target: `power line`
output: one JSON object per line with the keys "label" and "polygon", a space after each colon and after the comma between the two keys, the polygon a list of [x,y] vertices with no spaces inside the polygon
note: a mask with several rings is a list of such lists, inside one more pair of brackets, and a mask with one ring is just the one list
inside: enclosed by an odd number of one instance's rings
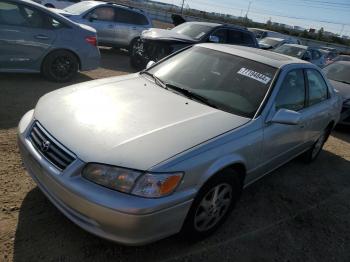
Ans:
{"label": "power line", "polygon": [[[350,26],[350,24],[345,23],[341,22],[337,22],[328,20],[324,20],[314,19],[303,17],[291,16],[282,14],[278,14],[270,12],[270,10],[253,8],[250,8],[250,10],[248,10],[252,13],[259,14],[270,15],[274,16],[279,17],[294,19],[309,21],[319,22],[331,24],[341,25],[345,25]],[[200,4],[212,7],[224,8],[225,10],[229,9],[234,10],[242,10],[239,8],[235,8],[229,7],[226,5],[213,4],[200,0],[191,0],[192,2],[196,2]],[[250,11],[251,10],[257,10],[255,11]]]}

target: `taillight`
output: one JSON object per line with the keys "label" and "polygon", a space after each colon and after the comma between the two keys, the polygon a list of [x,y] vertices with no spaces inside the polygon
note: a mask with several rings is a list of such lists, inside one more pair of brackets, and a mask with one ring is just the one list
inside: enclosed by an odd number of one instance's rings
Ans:
{"label": "taillight", "polygon": [[94,46],[97,46],[97,40],[96,36],[89,36],[85,38],[85,41],[90,44]]}

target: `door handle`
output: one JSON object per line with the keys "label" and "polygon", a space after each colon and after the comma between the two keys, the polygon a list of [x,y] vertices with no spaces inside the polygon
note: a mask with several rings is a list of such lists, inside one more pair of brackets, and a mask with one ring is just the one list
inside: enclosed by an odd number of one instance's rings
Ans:
{"label": "door handle", "polygon": [[44,40],[49,39],[49,37],[45,35],[40,34],[38,35],[33,36],[37,39],[41,39]]}

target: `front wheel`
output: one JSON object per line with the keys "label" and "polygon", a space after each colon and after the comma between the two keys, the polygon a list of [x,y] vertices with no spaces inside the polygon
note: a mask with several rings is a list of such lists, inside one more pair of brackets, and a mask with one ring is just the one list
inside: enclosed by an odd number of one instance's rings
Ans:
{"label": "front wheel", "polygon": [[55,51],[49,54],[45,59],[42,66],[42,72],[45,77],[52,81],[59,82],[67,82],[72,80],[76,75],[79,69],[79,63],[77,57],[72,53],[68,51],[62,50],[58,50],[60,51]]}
{"label": "front wheel", "polygon": [[226,169],[211,179],[201,188],[192,205],[184,223],[181,233],[187,237],[195,240],[200,239],[209,235],[222,225],[232,210],[240,195],[242,190],[242,184],[237,173],[231,169]]}
{"label": "front wheel", "polygon": [[314,161],[318,156],[322,150],[324,145],[328,138],[330,134],[330,128],[328,128],[323,131],[318,139],[309,150],[304,153],[304,160],[306,163],[310,163]]}

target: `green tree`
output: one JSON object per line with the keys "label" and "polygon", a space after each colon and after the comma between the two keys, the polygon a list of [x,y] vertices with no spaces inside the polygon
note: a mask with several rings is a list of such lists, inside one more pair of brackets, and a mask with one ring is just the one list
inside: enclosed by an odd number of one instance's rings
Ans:
{"label": "green tree", "polygon": [[324,29],[322,26],[318,31],[317,40],[322,40],[324,36]]}

